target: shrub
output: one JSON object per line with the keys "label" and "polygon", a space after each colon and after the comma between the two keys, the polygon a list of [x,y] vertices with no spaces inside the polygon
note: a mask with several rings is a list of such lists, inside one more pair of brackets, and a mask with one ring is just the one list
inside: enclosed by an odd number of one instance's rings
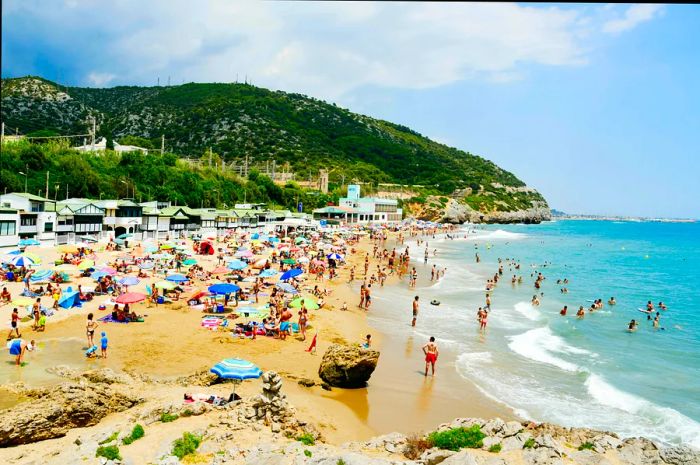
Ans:
{"label": "shrub", "polygon": [[174,421],[180,417],[176,414],[164,413],[162,413],[160,419],[161,422],[165,423]]}
{"label": "shrub", "polygon": [[415,460],[419,458],[425,450],[430,449],[433,445],[430,440],[423,436],[417,434],[413,434],[407,438],[403,453],[405,457],[411,460]]}
{"label": "shrub", "polygon": [[502,446],[501,443],[496,443],[498,444],[494,444],[487,450],[490,452],[494,453],[498,453],[502,450]]}
{"label": "shrub", "polygon": [[336,465],[347,465],[345,461],[341,458],[342,459],[338,459],[338,462],[337,460]]}
{"label": "shrub", "polygon": [[116,446],[99,446],[96,451],[96,457],[104,457],[108,460],[122,460],[119,452],[119,448]]}
{"label": "shrub", "polygon": [[310,446],[315,444],[315,439],[312,435],[308,433],[305,433],[295,438],[303,444],[307,446]]}
{"label": "shrub", "polygon": [[581,444],[578,448],[579,451],[586,450],[593,450],[595,445],[589,442],[584,442],[586,443]]}
{"label": "shrub", "polygon": [[187,409],[183,411],[182,411],[180,415],[180,416],[185,417],[189,417],[193,415],[194,413],[191,409]]}
{"label": "shrub", "polygon": [[141,438],[146,434],[143,428],[140,424],[136,424],[132,430],[130,435],[122,439],[123,444],[128,445]]}
{"label": "shrub", "polygon": [[182,438],[177,439],[173,443],[173,448],[171,454],[177,457],[181,460],[184,457],[190,454],[194,453],[201,443],[201,437],[198,436],[189,432],[184,432]]}
{"label": "shrub", "polygon": [[119,432],[113,432],[109,437],[97,443],[100,445],[102,445],[113,441],[116,439],[117,439]]}
{"label": "shrub", "polygon": [[526,440],[523,446],[523,448],[527,448],[530,449],[534,447],[535,443],[535,442],[534,438],[530,438]]}
{"label": "shrub", "polygon": [[448,450],[457,451],[462,448],[481,448],[483,445],[483,439],[485,435],[477,424],[469,428],[453,428],[449,430],[440,432],[434,432],[429,435],[429,440],[433,443],[435,447]]}
{"label": "shrub", "polygon": [[307,457],[312,457],[312,452],[310,450],[306,449],[304,451],[304,455]]}

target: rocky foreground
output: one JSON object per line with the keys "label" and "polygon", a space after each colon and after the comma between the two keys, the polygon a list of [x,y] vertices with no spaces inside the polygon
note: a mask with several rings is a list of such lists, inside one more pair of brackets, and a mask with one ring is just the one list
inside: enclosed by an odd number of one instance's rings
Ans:
{"label": "rocky foreground", "polygon": [[[665,448],[645,438],[623,439],[612,433],[580,428],[565,428],[549,424],[507,422],[497,419],[460,418],[437,427],[436,432],[478,428],[484,435],[478,447],[452,450],[436,448],[425,434],[409,436],[393,433],[362,442],[352,442],[339,445],[326,444],[315,426],[299,417],[282,392],[282,378],[274,372],[266,372],[262,379],[262,393],[221,406],[204,403],[163,402],[161,392],[182,392],[185,387],[210,386],[218,381],[206,372],[167,382],[133,374],[117,374],[107,369],[78,373],[60,366],[54,371],[68,380],[62,384],[47,388],[29,389],[19,384],[10,387],[28,400],[17,407],[0,412],[0,451],[0,463],[17,464],[169,464],[188,463],[250,465],[254,464],[277,465],[313,464],[318,465],[565,465],[700,465],[700,452],[685,446]],[[198,438],[190,448],[173,446],[173,437],[184,435]],[[144,434],[134,439],[132,430],[135,424],[141,425]]]}

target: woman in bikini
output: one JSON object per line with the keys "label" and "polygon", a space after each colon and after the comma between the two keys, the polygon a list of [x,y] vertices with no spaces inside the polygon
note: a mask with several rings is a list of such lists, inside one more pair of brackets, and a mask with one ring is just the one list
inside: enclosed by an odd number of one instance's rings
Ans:
{"label": "woman in bikini", "polygon": [[88,343],[89,348],[94,346],[94,337],[95,329],[99,326],[93,319],[93,313],[89,313],[87,317],[86,331]]}

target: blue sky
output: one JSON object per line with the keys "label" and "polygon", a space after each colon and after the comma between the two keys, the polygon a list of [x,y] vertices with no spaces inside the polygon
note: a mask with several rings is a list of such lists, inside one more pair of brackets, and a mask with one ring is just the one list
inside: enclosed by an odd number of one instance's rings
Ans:
{"label": "blue sky", "polygon": [[161,82],[229,82],[247,77],[256,85],[306,94],[334,102],[358,112],[404,124],[432,138],[492,160],[541,191],[553,207],[570,212],[700,218],[700,47],[700,5],[413,4],[255,2],[203,1],[197,9],[186,1],[4,0],[3,4],[2,77],[35,74],[70,85],[109,86],[122,84],[155,85],[158,76]]}

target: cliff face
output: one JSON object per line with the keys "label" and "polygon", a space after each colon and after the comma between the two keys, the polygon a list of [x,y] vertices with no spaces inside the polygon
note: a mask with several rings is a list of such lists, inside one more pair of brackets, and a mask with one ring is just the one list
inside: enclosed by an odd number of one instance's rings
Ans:
{"label": "cliff face", "polygon": [[463,201],[452,198],[445,201],[438,197],[431,196],[422,204],[410,204],[411,216],[421,220],[452,224],[473,223],[517,223],[534,224],[551,220],[551,212],[545,202],[533,201],[530,207],[511,211],[500,211],[494,210],[490,211],[476,210]]}

